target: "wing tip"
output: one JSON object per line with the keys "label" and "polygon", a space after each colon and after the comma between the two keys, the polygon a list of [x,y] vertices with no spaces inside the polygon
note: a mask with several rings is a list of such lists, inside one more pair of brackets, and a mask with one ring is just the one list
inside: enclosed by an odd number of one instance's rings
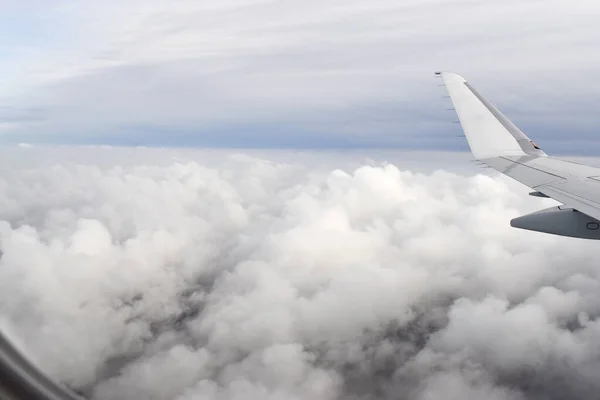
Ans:
{"label": "wing tip", "polygon": [[466,82],[465,78],[459,74],[451,71],[437,71],[435,75],[440,76],[445,80],[450,79],[450,80],[454,80],[462,82]]}

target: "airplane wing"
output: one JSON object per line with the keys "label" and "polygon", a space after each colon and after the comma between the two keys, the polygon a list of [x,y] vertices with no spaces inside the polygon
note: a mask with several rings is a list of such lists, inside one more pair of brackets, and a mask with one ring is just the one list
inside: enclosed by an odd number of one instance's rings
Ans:
{"label": "airplane wing", "polygon": [[471,150],[475,158],[504,174],[535,190],[531,195],[539,197],[549,197],[563,204],[517,218],[511,220],[511,226],[524,229],[565,236],[592,239],[600,239],[600,168],[580,164],[547,156],[537,145],[511,122],[493,105],[485,99],[460,75],[450,72],[436,72],[442,79],[451,99]]}

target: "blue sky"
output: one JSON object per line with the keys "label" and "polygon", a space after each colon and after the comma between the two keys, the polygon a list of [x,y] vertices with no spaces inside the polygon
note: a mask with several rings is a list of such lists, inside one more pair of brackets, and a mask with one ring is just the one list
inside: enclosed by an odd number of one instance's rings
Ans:
{"label": "blue sky", "polygon": [[353,0],[305,1],[227,0],[222,1],[110,0],[102,1],[4,1],[0,5],[0,143],[42,143],[168,146],[302,148],[386,148],[466,150],[453,114],[433,74],[436,69],[458,71],[550,153],[600,154],[599,128],[600,86],[596,73],[600,68],[600,32],[596,26],[600,16],[600,4],[594,1],[383,0],[375,2]]}

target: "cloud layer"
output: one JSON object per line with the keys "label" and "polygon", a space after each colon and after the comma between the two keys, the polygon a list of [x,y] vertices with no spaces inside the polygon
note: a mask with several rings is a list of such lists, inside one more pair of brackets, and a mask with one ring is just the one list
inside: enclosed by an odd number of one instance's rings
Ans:
{"label": "cloud layer", "polygon": [[600,47],[597,25],[600,14],[600,3],[592,0],[544,1],[381,0],[375,3],[359,0],[303,1],[228,0],[210,1],[179,0],[47,2],[38,14],[32,14],[26,1],[4,6],[0,34],[8,39],[1,50],[10,55],[0,68],[0,142],[28,142],[255,147],[357,147],[364,146],[456,149],[456,144],[445,139],[453,116],[444,112],[443,89],[435,87],[434,70],[454,70],[464,75],[547,150],[583,151],[595,145],[593,138],[600,84],[590,77],[600,66],[600,56],[592,50]]}
{"label": "cloud layer", "polygon": [[514,230],[508,226],[509,218],[553,204],[548,200],[527,198],[525,189],[500,177],[443,171],[415,172],[390,164],[371,161],[356,168],[336,169],[317,155],[272,157],[225,153],[143,150],[96,149],[84,150],[97,155],[81,163],[81,150],[22,148],[14,151],[24,163],[2,162],[0,189],[0,295],[3,328],[50,376],[95,399],[342,399],[347,400],[459,398],[464,399],[586,399],[599,391],[600,281],[596,243]]}

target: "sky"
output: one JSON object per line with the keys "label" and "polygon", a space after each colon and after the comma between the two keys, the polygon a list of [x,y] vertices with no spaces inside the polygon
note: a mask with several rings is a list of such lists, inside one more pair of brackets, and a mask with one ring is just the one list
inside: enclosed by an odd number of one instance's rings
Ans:
{"label": "sky", "polygon": [[0,330],[51,378],[92,400],[144,399],[169,400],[417,400],[452,399],[529,400],[590,399],[600,391],[600,280],[598,243],[510,228],[510,219],[556,205],[556,201],[528,196],[529,188],[474,164],[434,70],[453,70],[463,75],[548,153],[578,156],[577,161],[599,165],[597,135],[600,84],[594,74],[600,65],[600,4],[593,1],[356,0],[82,1],[0,1],[0,226]]}
{"label": "sky", "polygon": [[449,150],[466,150],[453,114],[433,71],[450,70],[460,73],[549,153],[596,155],[600,150],[596,137],[599,124],[600,84],[594,75],[600,66],[600,33],[596,26],[600,13],[600,3],[592,0],[557,1],[423,0],[384,0],[373,2],[354,0],[305,1],[227,0],[201,2],[189,0],[71,1],[1,0],[0,11],[0,144],[30,143],[239,148],[389,148]]}
{"label": "sky", "polygon": [[242,150],[19,146],[0,150],[0,329],[44,372],[92,400],[146,399],[167,400],[431,400],[435,399],[546,400],[594,398],[600,389],[600,275],[598,242],[549,235],[510,228],[509,219],[555,205],[555,201],[527,196],[529,189],[501,175],[491,175],[468,162],[469,155],[455,152]]}

